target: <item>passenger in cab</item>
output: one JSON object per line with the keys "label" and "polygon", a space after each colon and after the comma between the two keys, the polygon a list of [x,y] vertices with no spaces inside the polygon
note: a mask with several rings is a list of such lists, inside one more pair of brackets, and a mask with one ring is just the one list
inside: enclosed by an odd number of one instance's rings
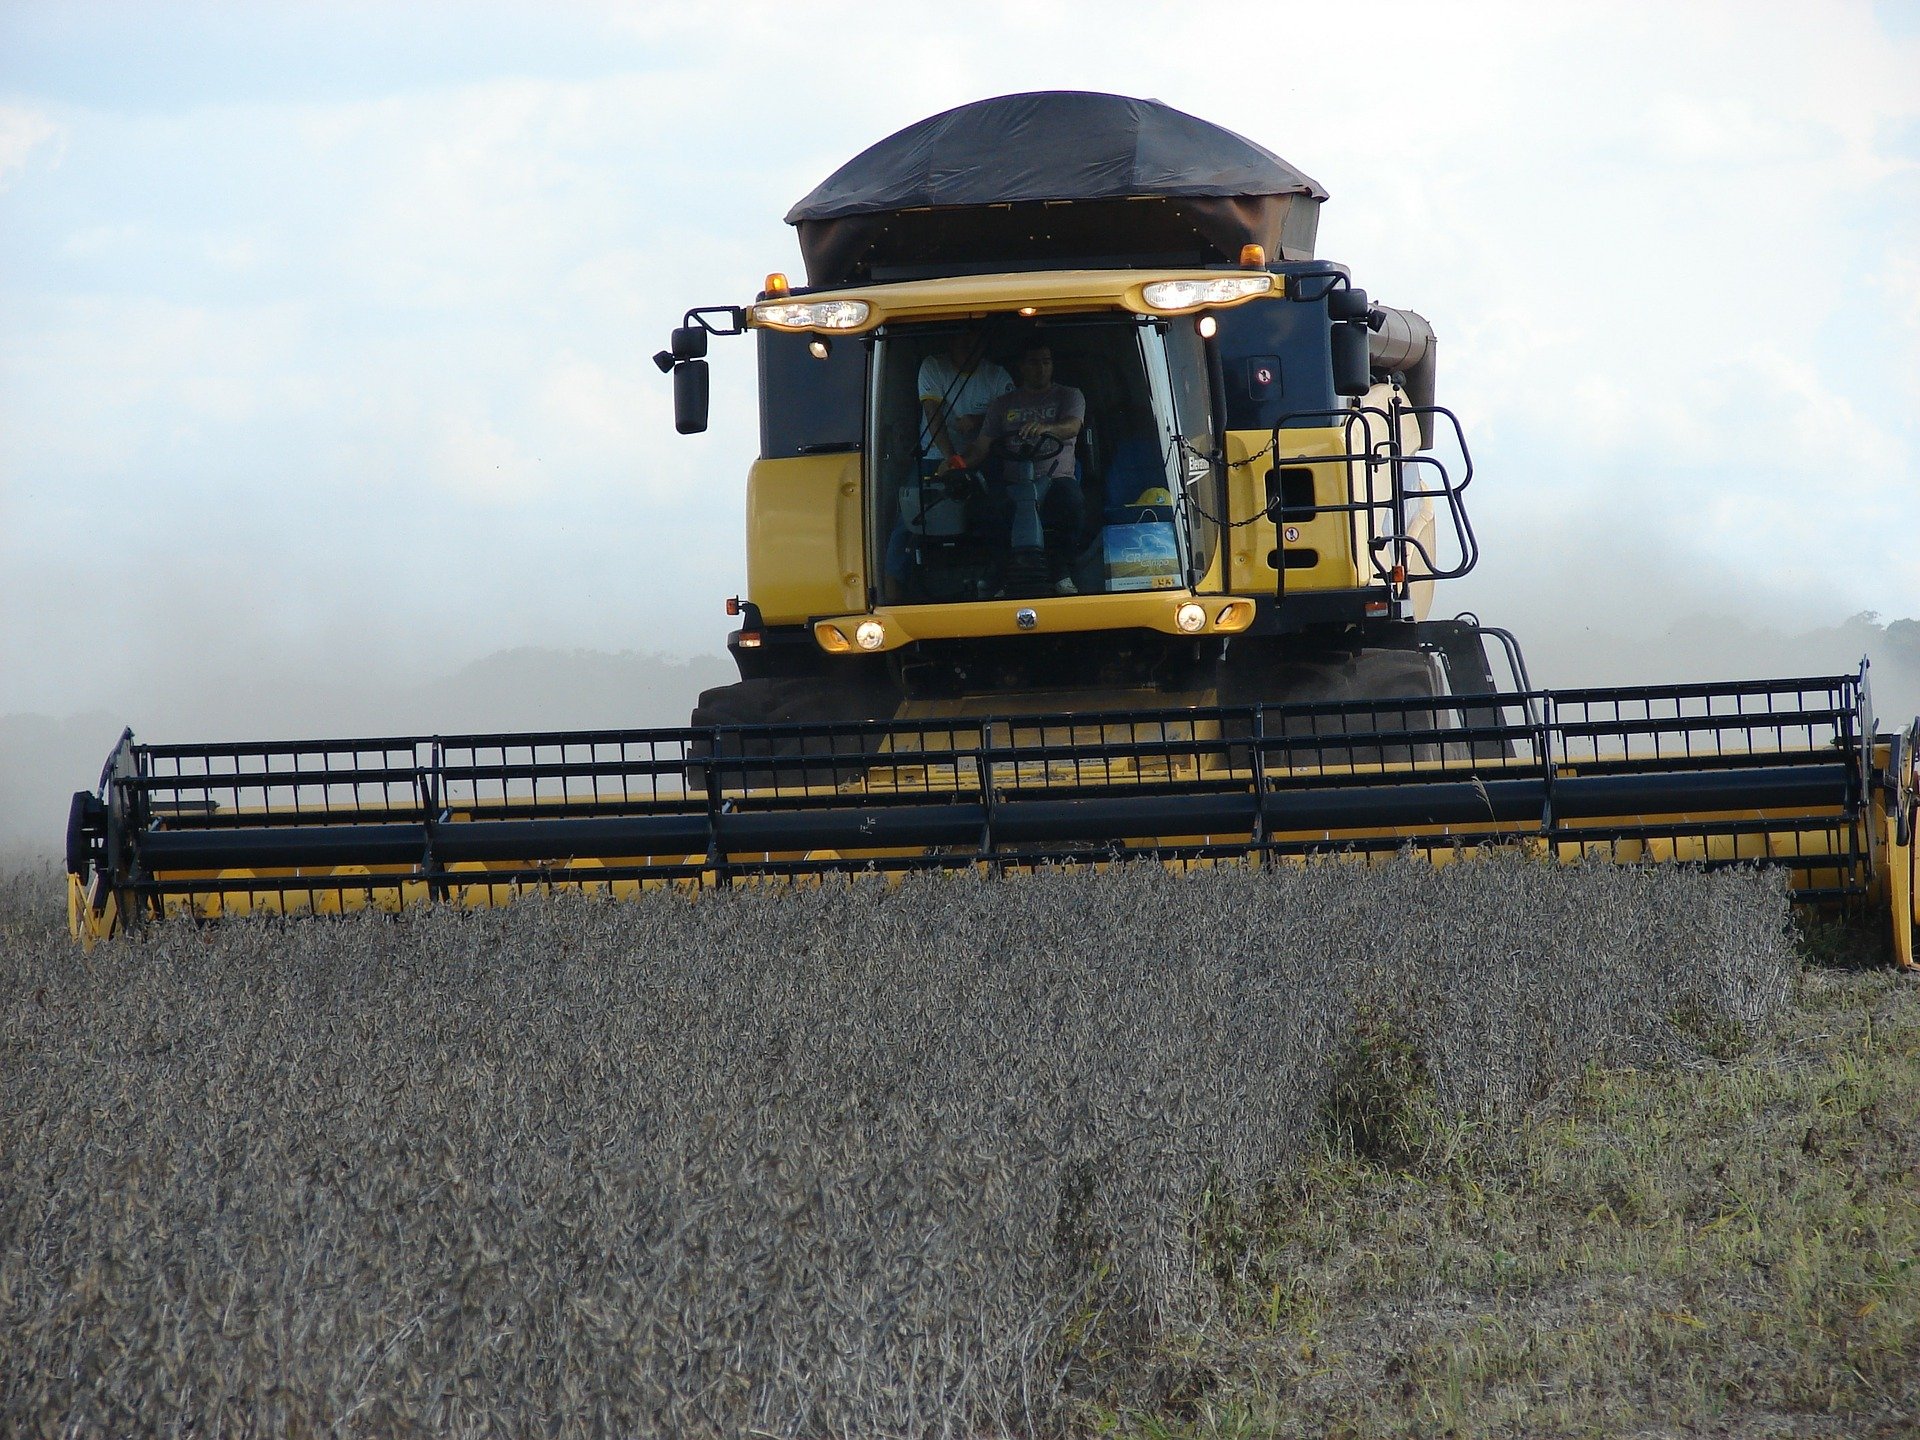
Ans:
{"label": "passenger in cab", "polygon": [[922,412],[921,445],[923,459],[937,466],[956,458],[979,433],[985,412],[996,398],[1014,387],[1006,371],[985,357],[983,337],[975,330],[954,331],[945,352],[928,354],[918,370],[918,394]]}

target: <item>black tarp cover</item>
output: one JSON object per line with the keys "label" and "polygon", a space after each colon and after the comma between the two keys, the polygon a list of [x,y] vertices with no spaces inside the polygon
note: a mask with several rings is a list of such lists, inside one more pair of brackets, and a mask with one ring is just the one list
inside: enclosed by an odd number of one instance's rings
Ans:
{"label": "black tarp cover", "polygon": [[1056,91],[1009,95],[958,107],[905,128],[849,160],[786,214],[798,230],[810,285],[842,284],[872,276],[876,266],[966,269],[991,261],[1058,263],[1076,258],[1199,263],[1237,258],[1242,243],[1261,243],[1274,258],[1310,259],[1322,187],[1261,145],[1160,102],[1099,93]]}

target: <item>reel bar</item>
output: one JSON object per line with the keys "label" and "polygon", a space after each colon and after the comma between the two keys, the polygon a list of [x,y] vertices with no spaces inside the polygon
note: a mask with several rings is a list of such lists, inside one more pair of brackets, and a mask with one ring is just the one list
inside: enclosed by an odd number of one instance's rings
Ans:
{"label": "reel bar", "polygon": [[[1845,796],[1759,770],[1696,777],[1712,781],[1757,779],[1745,799],[1765,796],[1764,816],[1747,822],[1541,827],[1545,785],[1529,781],[1496,781],[1483,787],[1458,783],[1276,792],[1259,804],[1251,794],[1153,795],[1006,801],[991,807],[978,800],[851,809],[741,811],[728,814],[472,821],[424,825],[328,825],[303,827],[152,831],[139,843],[140,856],[151,873],[319,866],[414,866],[430,855],[443,865],[541,860],[553,865],[630,856],[715,854],[726,857],[797,851],[975,847],[990,826],[994,843],[971,858],[1004,858],[1027,845],[1108,843],[1131,852],[1158,851],[1161,837],[1204,835],[1247,837],[1237,848],[1254,849],[1255,817],[1270,837],[1320,831],[1317,848],[1339,848],[1362,839],[1335,832],[1377,830],[1396,846],[1414,840],[1420,827],[1446,827],[1450,836],[1470,843],[1486,835],[1538,835],[1548,839],[1642,839],[1673,834],[1776,834],[1804,823],[1834,830],[1833,812],[1799,818],[1794,807],[1836,806]],[[1668,814],[1706,808],[1683,802],[1722,792],[1704,787],[1690,796],[1648,784],[1634,791]],[[1562,808],[1563,820],[1645,813],[1608,807],[1594,794],[1586,806]],[[1557,796],[1580,781],[1561,781]]]}

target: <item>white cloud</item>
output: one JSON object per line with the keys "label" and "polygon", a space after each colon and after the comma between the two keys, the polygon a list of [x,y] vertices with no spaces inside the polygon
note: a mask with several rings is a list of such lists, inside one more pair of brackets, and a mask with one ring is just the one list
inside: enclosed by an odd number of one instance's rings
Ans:
{"label": "white cloud", "polygon": [[61,128],[45,113],[18,105],[0,104],[0,190],[4,190],[15,173],[25,169],[33,151],[61,137]]}

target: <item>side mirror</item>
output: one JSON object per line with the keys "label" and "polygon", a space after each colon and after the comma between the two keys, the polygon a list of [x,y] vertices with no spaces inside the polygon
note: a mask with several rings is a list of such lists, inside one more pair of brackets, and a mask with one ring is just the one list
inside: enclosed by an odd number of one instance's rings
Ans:
{"label": "side mirror", "polygon": [[1331,292],[1327,297],[1329,318],[1336,322],[1363,320],[1367,317],[1369,309],[1369,295],[1364,289],[1346,287]]}
{"label": "side mirror", "polygon": [[1331,355],[1334,389],[1339,395],[1351,397],[1365,396],[1371,386],[1369,352],[1370,332],[1364,318],[1334,324],[1331,328]]}
{"label": "side mirror", "polygon": [[683,435],[701,433],[708,428],[709,406],[709,363],[703,359],[690,359],[674,365],[673,373],[675,425],[677,432]]}
{"label": "side mirror", "polygon": [[685,361],[705,358],[708,352],[708,332],[703,326],[678,326],[671,332],[670,343],[671,352],[675,361]]}

